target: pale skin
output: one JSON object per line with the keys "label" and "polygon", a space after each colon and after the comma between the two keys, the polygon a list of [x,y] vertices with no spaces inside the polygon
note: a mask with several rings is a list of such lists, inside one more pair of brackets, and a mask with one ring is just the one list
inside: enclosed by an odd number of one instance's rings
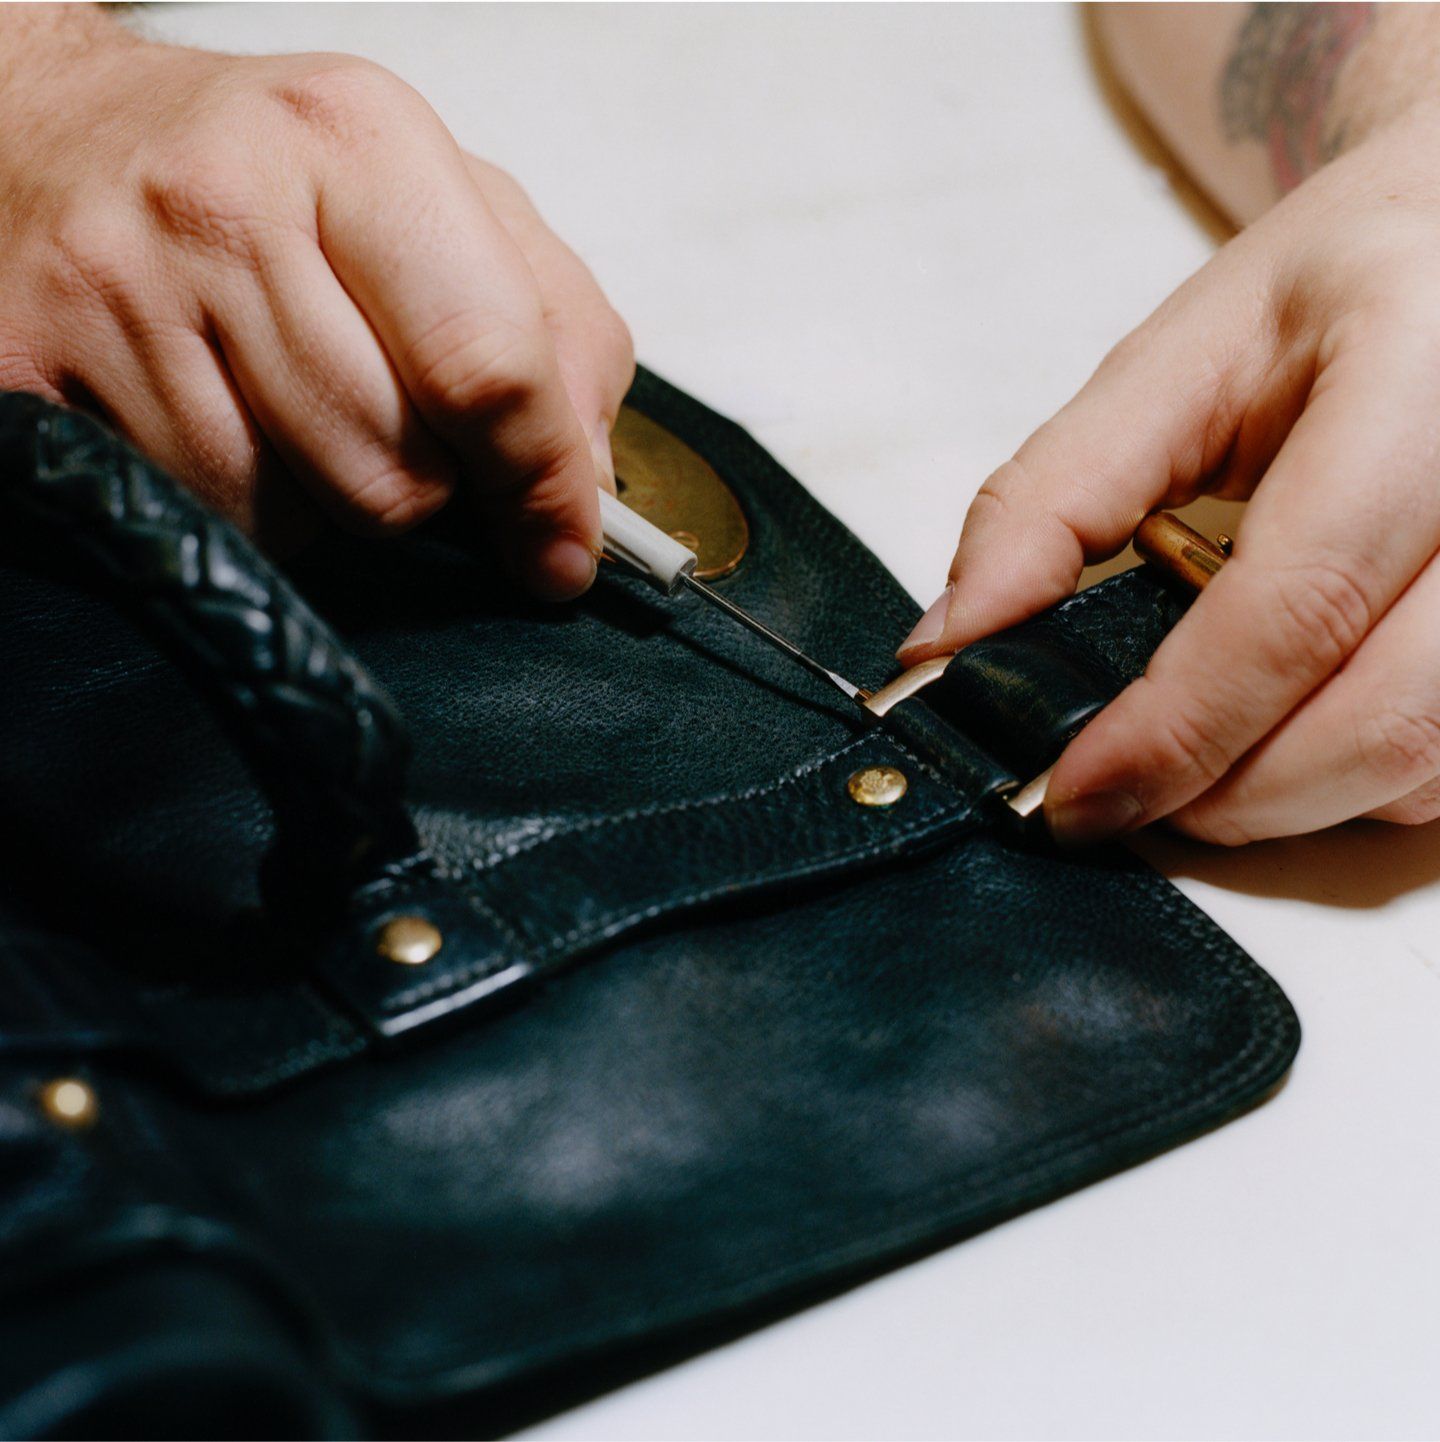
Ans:
{"label": "pale skin", "polygon": [[[1045,811],[1061,840],[1088,841],[1159,820],[1223,844],[1311,830],[1361,815],[1417,824],[1440,816],[1440,177],[1440,15],[1434,6],[1326,6],[1119,6],[1100,10],[1100,36],[1119,77],[1192,173],[1244,230],[1107,357],[1088,386],[987,480],[965,524],[947,590],[900,652],[905,664],[954,649],[1070,594],[1085,562],[1117,553],[1146,512],[1206,493],[1253,497],[1233,558],[1157,652],[1150,670],[1081,734],[1058,763]],[[419,95],[380,67],[335,54],[241,59],[145,42],[94,7],[0,7],[0,385],[91,408],[241,525],[282,547],[329,520],[370,532],[402,532],[462,494],[473,510],[478,541],[536,595],[565,600],[592,583],[600,540],[595,487],[614,485],[607,432],[634,371],[629,334],[589,274],[506,174],[463,152]]]}
{"label": "pale skin", "polygon": [[462,151],[423,98],[383,68],[340,54],[241,59],[143,41],[96,7],[0,6],[0,386],[90,408],[242,526],[283,549],[328,520],[373,534],[404,531],[463,493],[482,543],[520,583],[547,600],[575,597],[592,583],[601,542],[596,486],[614,487],[608,432],[634,372],[630,335],[582,263],[545,225],[514,179]]}
{"label": "pale skin", "polygon": [[1057,766],[1046,800],[1046,818],[1061,841],[1092,841],[1163,819],[1187,834],[1225,844],[1310,831],[1359,816],[1416,824],[1440,817],[1440,178],[1440,9],[1432,6],[1179,6],[1103,6],[1097,28],[1118,77],[1211,197],[1244,229],[1104,359],[1090,383],[986,481],[965,522],[946,592],[900,651],[905,664],[955,649],[1069,595],[1085,563],[1118,553],[1146,513],[1206,494],[1251,498],[1232,558],[1159,648],[1148,670],[1072,742]]}

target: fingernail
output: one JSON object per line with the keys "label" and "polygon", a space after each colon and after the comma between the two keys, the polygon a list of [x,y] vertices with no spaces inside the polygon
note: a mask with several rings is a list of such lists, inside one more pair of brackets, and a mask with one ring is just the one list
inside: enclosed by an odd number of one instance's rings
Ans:
{"label": "fingernail", "polygon": [[907,651],[933,644],[942,634],[949,607],[953,585],[948,585],[935,602],[929,607],[911,632],[901,644],[896,654],[902,656]]}
{"label": "fingernail", "polygon": [[577,537],[569,533],[547,536],[531,544],[521,555],[519,569],[522,582],[535,595],[544,600],[560,602],[574,599],[588,590],[596,577],[597,565],[595,553]]}
{"label": "fingernail", "polygon": [[1079,795],[1046,808],[1045,816],[1052,837],[1060,845],[1077,847],[1102,841],[1131,829],[1139,820],[1143,811],[1141,803],[1132,795],[1119,791],[1101,791],[1085,795]]}

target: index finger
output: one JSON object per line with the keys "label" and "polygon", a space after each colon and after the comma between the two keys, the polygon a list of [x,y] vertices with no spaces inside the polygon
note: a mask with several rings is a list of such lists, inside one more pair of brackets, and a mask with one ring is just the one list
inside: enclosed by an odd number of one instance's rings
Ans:
{"label": "index finger", "polygon": [[319,240],[331,267],[374,327],[420,416],[452,447],[483,508],[501,529],[514,566],[531,588],[557,599],[583,592],[593,578],[601,543],[596,469],[589,443],[566,392],[537,287],[520,250],[487,206],[444,128],[428,155],[416,156],[412,132],[409,152],[399,159],[371,150],[364,165],[338,162],[323,176],[318,204]]}
{"label": "index finger", "polygon": [[903,665],[948,652],[1026,618],[1072,593],[1085,564],[1114,556],[1127,544],[1143,517],[1157,506],[1190,500],[1221,463],[1254,469],[1267,458],[1269,436],[1242,433],[1245,405],[1271,352],[1256,337],[1255,312],[1227,291],[1223,302],[1194,282],[1115,349],[1071,402],[1029,438],[982,486],[966,517],[949,575],[950,585],[898,651]]}

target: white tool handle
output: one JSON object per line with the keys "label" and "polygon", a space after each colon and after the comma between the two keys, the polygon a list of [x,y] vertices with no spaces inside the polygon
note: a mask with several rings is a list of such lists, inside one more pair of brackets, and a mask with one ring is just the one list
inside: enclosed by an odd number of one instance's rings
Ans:
{"label": "white tool handle", "polygon": [[603,533],[607,551],[637,569],[668,595],[680,584],[681,575],[690,573],[697,563],[696,554],[602,489],[599,496]]}

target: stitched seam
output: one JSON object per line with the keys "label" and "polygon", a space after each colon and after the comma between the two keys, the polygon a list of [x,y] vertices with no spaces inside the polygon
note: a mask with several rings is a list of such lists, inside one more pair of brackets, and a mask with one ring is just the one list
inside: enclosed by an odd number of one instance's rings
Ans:
{"label": "stitched seam", "polygon": [[325,1037],[314,1040],[287,1052],[279,1061],[259,1070],[244,1070],[204,1078],[206,1087],[223,1096],[245,1096],[314,1070],[316,1066],[353,1057],[365,1051],[370,1045],[363,1036],[356,1034],[348,1037],[338,1032],[332,1032]]}
{"label": "stitched seam", "polygon": [[[953,782],[945,777],[933,766],[892,734],[887,732],[886,741],[943,788],[949,791],[957,790]],[[989,757],[988,753],[970,738],[967,734],[952,728],[980,754]],[[971,810],[977,809],[984,796],[968,801]]]}
{"label": "stitched seam", "polygon": [[[590,940],[613,927],[619,929],[735,891],[734,879],[707,884],[640,907],[621,907],[563,933],[555,933],[531,946],[517,940],[518,959],[552,969],[559,951]],[[932,810],[912,820],[903,831],[882,841],[857,842],[818,852],[801,867],[788,869],[783,865],[747,875],[744,891],[757,889],[787,876],[802,878],[857,857],[884,857],[940,827],[959,826],[976,812],[977,803],[965,799],[959,810],[949,814],[943,800]],[[496,968],[494,957],[488,957],[443,978],[437,978],[385,1002],[384,1010],[387,1014],[445,991],[455,990]],[[465,879],[455,879],[467,898],[494,914]]]}
{"label": "stitched seam", "polygon": [[803,764],[796,770],[776,780],[733,792],[669,802],[657,802],[623,811],[560,825],[516,843],[500,852],[477,860],[471,864],[474,871],[490,874],[517,857],[557,839],[584,834],[624,822],[748,801],[775,792],[827,767],[871,739],[870,732],[849,741],[837,751]]}
{"label": "stitched seam", "polygon": [[[972,802],[948,816],[943,808],[914,823],[905,833],[886,842],[857,842],[833,851],[826,851],[812,858],[800,869],[787,868],[783,864],[749,876],[757,888],[775,880],[811,876],[822,868],[860,856],[879,858],[894,853],[919,835],[931,834],[939,827],[957,825],[971,816],[975,809]],[[734,883],[722,880],[628,913],[623,909],[550,938],[545,944],[546,949],[553,952],[604,931],[614,924],[623,929],[637,922],[722,895],[735,893]]]}
{"label": "stitched seam", "polygon": [[[1228,1096],[1236,1097],[1271,1064],[1278,1046],[1291,1035],[1293,1023],[1286,1000],[1277,985],[1215,923],[1165,879],[1150,871],[1132,876],[1126,890],[1150,892],[1153,879],[1161,883],[1149,898],[1162,918],[1178,922],[1198,950],[1214,962],[1221,973],[1266,1009],[1261,1017],[1253,1018],[1246,1044],[1211,1074],[1179,1088],[1149,1093],[1144,1102],[1074,1136],[1055,1138],[1034,1154],[1030,1165],[1016,1170],[1012,1158],[1002,1157],[958,1182],[918,1194],[914,1200],[935,1207],[950,1198],[981,1187],[1006,1174],[1022,1182],[1059,1169],[1102,1141],[1140,1131],[1172,1108],[1177,1129],[1193,1114]],[[807,1256],[801,1264],[791,1263],[739,1283],[737,1302],[783,1284],[786,1279],[808,1280],[853,1258],[858,1261],[877,1257],[886,1246],[901,1246],[907,1238],[917,1241],[947,1225],[945,1217],[914,1219],[901,1228],[871,1234],[862,1242]],[[686,1279],[685,1299],[707,1291],[707,1304],[713,1311],[725,1306],[726,1289],[738,1291],[728,1272],[715,1281]],[[674,1308],[675,1292],[649,1314],[642,1335],[664,1327],[664,1307]],[[440,1369],[418,1374],[419,1381],[444,1375]],[[971,1218],[962,1217],[947,1224],[959,1227]],[[571,1342],[583,1347],[587,1333]]]}
{"label": "stitched seam", "polygon": [[[1204,950],[1222,952],[1216,958],[1230,977],[1249,993],[1262,993],[1272,1004],[1251,1031],[1243,1047],[1210,1076],[1172,1091],[1152,1092],[1143,1103],[1105,1124],[1043,1146],[1028,1166],[1016,1169],[1012,1158],[1001,1158],[961,1181],[918,1194],[915,1199],[935,1209],[948,1199],[989,1184],[1002,1175],[1023,1183],[1059,1168],[1105,1140],[1139,1131],[1173,1107],[1177,1125],[1223,1098],[1236,1096],[1272,1064],[1277,1044],[1290,1033],[1289,1019],[1272,1005],[1278,989],[1250,960],[1233,956],[1212,937],[1201,943]],[[714,1310],[737,1304],[788,1281],[820,1281],[822,1272],[852,1261],[878,1259],[884,1251],[932,1236],[948,1226],[960,1227],[984,1214],[984,1208],[973,1214],[954,1219],[929,1213],[890,1230],[873,1233],[863,1241],[807,1256],[802,1264],[793,1262],[735,1283],[727,1272],[718,1282],[688,1279],[685,1292],[667,1292],[665,1303],[650,1314],[640,1334],[646,1335],[665,1326],[664,1307],[673,1310],[676,1297],[692,1302],[697,1293],[706,1293],[706,1305]],[[584,1345],[588,1336],[609,1340],[610,1334],[592,1329],[569,1342],[572,1347]],[[417,1380],[437,1379],[445,1374],[440,1369],[418,1374]],[[680,1320],[694,1309],[682,1304]],[[520,1363],[515,1358],[507,1370],[518,1370]]]}

